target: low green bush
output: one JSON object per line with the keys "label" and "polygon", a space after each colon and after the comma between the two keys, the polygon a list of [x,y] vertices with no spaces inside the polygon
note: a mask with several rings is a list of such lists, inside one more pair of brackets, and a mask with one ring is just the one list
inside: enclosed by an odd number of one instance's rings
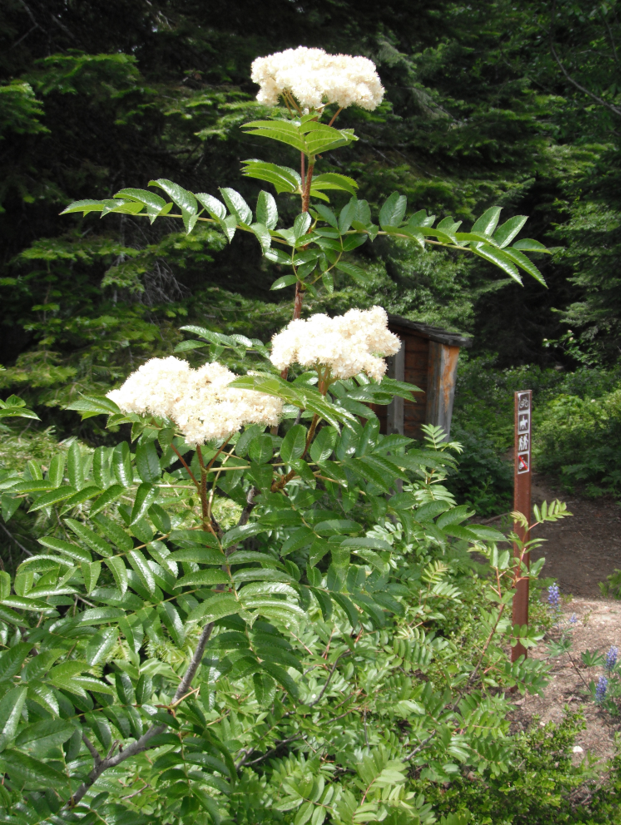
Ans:
{"label": "low green bush", "polygon": [[516,735],[514,739],[514,758],[508,770],[500,775],[480,777],[465,772],[448,786],[428,786],[424,792],[437,816],[462,814],[470,825],[560,825],[564,823],[582,823],[586,825],[611,825],[621,822],[621,813],[618,802],[621,789],[621,758],[617,757],[609,764],[609,772],[604,781],[596,777],[591,763],[586,758],[574,765],[572,750],[577,736],[585,726],[582,713],[567,713],[559,724],[549,723],[541,727],[535,719],[528,731]]}
{"label": "low green bush", "polygon": [[457,473],[447,482],[458,501],[475,507],[480,515],[502,512],[510,507],[512,484],[511,450],[513,443],[514,391],[529,389],[533,390],[533,456],[535,470],[556,476],[568,492],[577,489],[589,496],[618,495],[621,490],[621,375],[618,369],[582,367],[571,373],[529,365],[502,370],[495,368],[493,354],[465,360],[460,364],[456,392],[452,436],[465,447]]}
{"label": "low green bush", "polygon": [[589,497],[607,494],[618,495],[621,490],[621,389],[617,389],[592,398],[562,393],[548,402],[540,414],[534,444],[535,464],[541,471],[558,474],[566,489],[573,490],[578,484]]}

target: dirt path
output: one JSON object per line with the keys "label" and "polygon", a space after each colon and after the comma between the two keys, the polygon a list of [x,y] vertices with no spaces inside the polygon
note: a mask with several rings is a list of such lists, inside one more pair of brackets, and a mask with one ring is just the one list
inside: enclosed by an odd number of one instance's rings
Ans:
{"label": "dirt path", "polygon": [[[576,744],[584,750],[576,754],[575,759],[585,758],[588,753],[602,760],[614,754],[614,737],[621,729],[621,716],[612,716],[591,700],[585,683],[595,680],[605,672],[602,668],[582,667],[580,654],[586,650],[607,652],[612,644],[621,649],[621,601],[603,599],[598,584],[617,569],[621,570],[621,507],[611,501],[592,501],[565,494],[544,478],[534,476],[533,503],[549,502],[557,498],[566,502],[573,517],[537,528],[536,535],[546,539],[545,545],[533,554],[534,559],[545,555],[546,562],[542,575],[556,579],[563,597],[564,627],[573,614],[576,618],[571,634],[573,640],[572,653],[552,660],[552,678],[543,696],[526,696],[518,701],[518,709],[514,717],[514,728],[524,728],[530,725],[534,716],[539,717],[541,724],[550,721],[559,722],[563,715],[565,706],[575,710],[582,707],[585,714],[586,728],[578,737]],[[546,658],[545,642],[532,655],[537,658]],[[560,630],[552,630],[549,638],[557,638]]]}
{"label": "dirt path", "polygon": [[556,498],[566,503],[573,516],[556,523],[538,527],[535,535],[548,539],[542,549],[533,553],[535,559],[543,555],[547,559],[543,575],[557,580],[562,594],[589,599],[600,599],[601,593],[598,584],[616,569],[621,569],[621,506],[611,501],[592,501],[568,495],[550,485],[548,481],[535,474],[533,481],[533,503],[540,504],[545,500],[549,502]]}
{"label": "dirt path", "polygon": [[[585,716],[586,728],[577,736],[576,745],[584,750],[576,754],[576,759],[586,758],[587,752],[598,759],[608,759],[614,755],[614,741],[615,733],[621,732],[621,715],[613,716],[592,700],[587,686],[589,682],[596,681],[604,672],[603,668],[586,668],[581,663],[581,653],[586,650],[607,652],[612,644],[621,648],[621,601],[593,600],[575,598],[563,607],[566,628],[571,615],[578,619],[572,626],[572,651],[548,662],[552,665],[551,678],[543,696],[529,694],[517,701],[518,711],[513,715],[514,729],[525,729],[532,724],[534,716],[539,718],[539,723],[560,722],[567,707],[574,712],[581,708]],[[532,654],[534,658],[546,659],[545,642]],[[558,638],[560,634],[558,630],[553,630],[546,641]]]}

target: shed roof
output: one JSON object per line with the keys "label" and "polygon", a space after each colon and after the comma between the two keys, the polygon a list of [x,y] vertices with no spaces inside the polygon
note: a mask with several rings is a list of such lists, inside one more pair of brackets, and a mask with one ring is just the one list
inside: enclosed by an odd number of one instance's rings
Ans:
{"label": "shed roof", "polygon": [[390,328],[400,328],[411,332],[419,336],[450,346],[454,346],[462,348],[468,348],[472,346],[473,341],[473,337],[467,337],[436,327],[421,323],[415,322],[397,315],[389,314],[388,316]]}

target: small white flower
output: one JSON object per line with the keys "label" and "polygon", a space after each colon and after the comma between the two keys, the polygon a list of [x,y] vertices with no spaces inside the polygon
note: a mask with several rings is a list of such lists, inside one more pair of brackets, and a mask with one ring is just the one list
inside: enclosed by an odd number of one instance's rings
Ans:
{"label": "small white flower", "polygon": [[201,444],[211,440],[227,438],[243,426],[252,423],[274,426],[278,424],[282,412],[283,402],[279,399],[256,391],[236,389],[227,387],[237,376],[219,363],[210,363],[196,370],[191,369],[186,362],[173,357],[163,359],[151,359],[128,378],[120,389],[107,394],[126,413],[150,414],[168,418],[177,424],[189,445]]}
{"label": "small white flower", "polygon": [[294,96],[302,108],[317,109],[326,104],[335,103],[342,109],[355,104],[367,110],[374,110],[382,102],[384,91],[373,61],[361,56],[331,55],[318,48],[299,47],[256,59],[252,65],[252,80],[261,86],[256,99],[268,105],[277,105],[280,95],[287,91]]}
{"label": "small white flower", "polygon": [[171,418],[173,408],[181,399],[185,393],[190,377],[190,365],[186,362],[172,356],[164,359],[155,358],[148,361],[129,377],[119,389],[111,391],[107,395],[126,413],[150,414],[163,417]]}
{"label": "small white flower", "polygon": [[312,315],[308,320],[296,319],[272,339],[271,361],[279,369],[284,369],[295,363],[309,367],[329,367],[333,378],[347,379],[364,372],[376,380],[381,380],[387,368],[383,356],[395,354],[401,347],[400,339],[388,330],[386,311],[377,306],[369,310],[363,311],[355,309],[349,310],[345,315],[331,318],[323,314]]}

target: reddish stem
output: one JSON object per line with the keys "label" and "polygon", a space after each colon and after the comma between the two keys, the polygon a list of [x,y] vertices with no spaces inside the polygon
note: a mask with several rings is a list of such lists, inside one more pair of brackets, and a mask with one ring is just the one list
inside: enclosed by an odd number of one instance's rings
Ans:
{"label": "reddish stem", "polygon": [[206,484],[207,480],[207,471],[205,467],[200,445],[196,445],[196,450],[201,470],[201,479],[200,492],[202,516],[203,528],[205,530],[213,531],[209,522],[209,513]]}
{"label": "reddish stem", "polygon": [[172,442],[171,447],[175,453],[186,470],[191,479],[197,488],[200,493],[200,485],[191,470],[189,466],[181,454]]}
{"label": "reddish stem", "polygon": [[[305,173],[305,156],[304,152],[301,152],[301,162],[300,166],[301,170],[301,182],[304,183],[305,181],[306,174]],[[302,196],[302,201],[303,199],[303,194]]]}
{"label": "reddish stem", "polygon": [[342,107],[336,111],[336,112],[328,124],[328,126],[332,126],[334,122],[335,121],[342,110]]}
{"label": "reddish stem", "polygon": [[311,185],[314,168],[314,164],[309,162],[308,172],[307,173],[302,204],[302,212],[309,212],[309,207]]}

